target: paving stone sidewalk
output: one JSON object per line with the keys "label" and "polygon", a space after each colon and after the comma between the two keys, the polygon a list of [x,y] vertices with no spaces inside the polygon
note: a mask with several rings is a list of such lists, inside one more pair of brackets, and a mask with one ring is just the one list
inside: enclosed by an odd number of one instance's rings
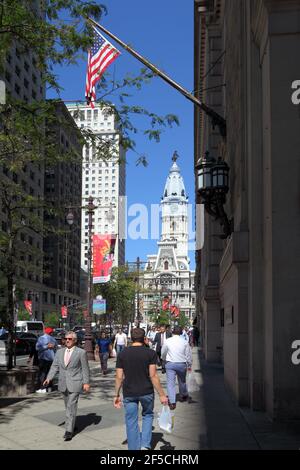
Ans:
{"label": "paving stone sidewalk", "polygon": [[[32,394],[11,404],[12,400],[0,400],[0,450],[20,449],[41,450],[49,449],[66,450],[127,450],[123,410],[118,410],[113,407],[112,400],[114,393],[114,375],[115,359],[109,359],[110,373],[106,376],[101,376],[99,364],[91,362],[92,387],[90,394],[80,396],[76,424],[78,432],[70,442],[63,441],[64,427],[64,404],[60,393],[56,391],[44,395]],[[192,393],[190,403],[178,403],[175,412],[175,425],[172,434],[163,433],[158,427],[156,417],[154,421],[152,448],[158,450],[245,449],[300,449],[300,434],[297,429],[284,428],[273,425],[263,413],[253,413],[238,407],[232,401],[223,384],[223,372],[220,365],[210,365],[199,359],[199,349],[193,348],[193,370],[199,390]],[[155,415],[162,408],[156,395],[155,406]],[[161,382],[165,387],[166,376],[159,371]]]}

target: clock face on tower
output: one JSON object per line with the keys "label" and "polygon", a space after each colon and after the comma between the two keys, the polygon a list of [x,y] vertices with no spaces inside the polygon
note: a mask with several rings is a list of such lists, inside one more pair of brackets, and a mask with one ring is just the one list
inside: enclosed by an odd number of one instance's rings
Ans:
{"label": "clock face on tower", "polygon": [[179,267],[181,270],[185,269],[185,266],[182,264],[181,263]]}
{"label": "clock face on tower", "polygon": [[178,211],[178,207],[177,204],[172,204],[171,207],[171,213],[176,213]]}

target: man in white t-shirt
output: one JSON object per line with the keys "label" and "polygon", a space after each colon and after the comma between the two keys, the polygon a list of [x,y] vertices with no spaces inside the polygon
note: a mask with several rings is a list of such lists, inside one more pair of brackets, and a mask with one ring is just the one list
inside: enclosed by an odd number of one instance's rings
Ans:
{"label": "man in white t-shirt", "polygon": [[113,348],[115,348],[118,355],[127,345],[127,337],[125,333],[123,332],[121,328],[119,328],[114,341]]}

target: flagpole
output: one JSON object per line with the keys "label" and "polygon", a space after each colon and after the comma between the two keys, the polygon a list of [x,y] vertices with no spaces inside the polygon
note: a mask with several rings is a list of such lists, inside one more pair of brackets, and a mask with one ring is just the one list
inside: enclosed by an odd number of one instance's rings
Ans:
{"label": "flagpole", "polygon": [[157,75],[182,94],[188,99],[201,108],[212,120],[213,126],[218,126],[222,137],[226,138],[226,120],[216,112],[210,108],[192,94],[189,92],[150,62],[121,40],[101,25],[92,19],[91,18],[87,18],[90,23],[97,27],[106,34],[114,40],[130,53],[136,58],[150,69]]}

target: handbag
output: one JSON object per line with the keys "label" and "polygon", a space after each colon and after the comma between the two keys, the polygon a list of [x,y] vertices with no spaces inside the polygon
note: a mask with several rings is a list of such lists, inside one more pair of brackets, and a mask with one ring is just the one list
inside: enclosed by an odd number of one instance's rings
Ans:
{"label": "handbag", "polygon": [[170,410],[168,406],[165,405],[164,404],[160,413],[158,413],[158,425],[161,430],[170,433],[173,431],[174,427],[174,415]]}

